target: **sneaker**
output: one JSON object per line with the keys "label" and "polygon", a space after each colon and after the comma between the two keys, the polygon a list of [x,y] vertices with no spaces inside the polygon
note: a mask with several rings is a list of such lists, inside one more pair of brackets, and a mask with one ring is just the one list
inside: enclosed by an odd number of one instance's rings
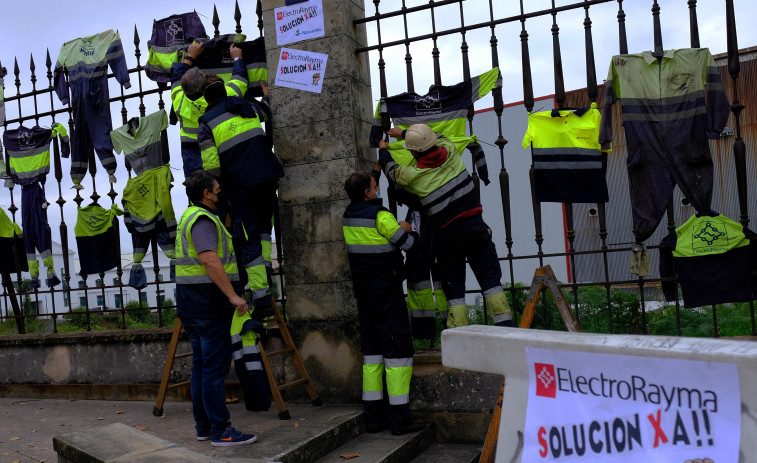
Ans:
{"label": "sneaker", "polygon": [[398,428],[392,427],[391,434],[397,436],[412,433],[418,432],[426,428],[425,422],[414,420],[404,426]]}
{"label": "sneaker", "polygon": [[196,438],[199,441],[206,441],[211,439],[209,432],[198,432]]}
{"label": "sneaker", "polygon": [[211,439],[211,445],[217,447],[225,447],[250,444],[256,441],[257,437],[253,434],[245,434],[237,430],[231,426],[228,426],[224,432],[219,437]]}
{"label": "sneaker", "polygon": [[389,428],[389,426],[388,422],[382,422],[384,421],[377,423],[366,423],[365,428],[366,432],[369,433],[378,433],[383,431]]}

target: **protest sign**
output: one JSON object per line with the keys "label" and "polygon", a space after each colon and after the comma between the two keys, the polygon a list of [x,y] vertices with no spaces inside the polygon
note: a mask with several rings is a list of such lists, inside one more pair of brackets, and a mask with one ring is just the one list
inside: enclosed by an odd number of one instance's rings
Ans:
{"label": "protest sign", "polygon": [[732,462],[739,461],[741,410],[740,390],[737,366],[732,364],[661,358],[559,351],[535,348],[525,348],[529,375],[529,387],[522,462],[584,462],[611,461],[619,463],[657,462],[674,463],[693,461]]}
{"label": "protest sign", "polygon": [[275,84],[279,86],[299,89],[317,93],[321,93],[328,55],[319,53],[285,48],[281,48],[279,61],[275,78]]}
{"label": "protest sign", "polygon": [[278,7],[274,10],[276,37],[279,46],[303,40],[324,36],[325,32],[322,0],[309,0],[309,1],[291,6]]}

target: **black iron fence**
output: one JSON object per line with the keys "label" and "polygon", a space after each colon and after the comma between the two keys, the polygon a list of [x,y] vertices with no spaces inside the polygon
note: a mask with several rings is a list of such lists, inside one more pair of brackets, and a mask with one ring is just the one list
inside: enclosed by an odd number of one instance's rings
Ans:
{"label": "black iron fence", "polygon": [[[366,0],[366,18],[354,22],[356,26],[367,25],[375,29],[376,42],[355,51],[376,55],[381,98],[388,96],[387,76],[406,74],[405,91],[415,92],[413,47],[422,45],[430,51],[431,67],[422,71],[433,76],[433,84],[442,84],[442,56],[457,54],[464,79],[471,79],[471,60],[479,60],[484,49],[492,67],[514,66],[513,62],[501,63],[499,56],[500,46],[516,46],[499,38],[502,28],[520,23],[520,43],[523,105],[529,112],[534,109],[535,101],[528,25],[541,18],[551,18],[554,99],[559,108],[573,106],[578,101],[601,102],[601,83],[597,81],[593,36],[593,21],[614,22],[617,27],[618,53],[628,53],[627,27],[623,0],[587,0],[559,5],[553,0],[550,7],[533,11],[524,9],[531,2],[519,1],[517,14],[497,16],[502,1],[482,0],[475,4],[488,6],[488,20],[467,24],[464,12],[465,0],[435,0],[409,7],[401,0],[401,8],[389,11],[382,10],[389,1],[372,0],[375,10],[372,14]],[[599,246],[589,249],[576,247],[575,209],[581,205],[564,204],[567,250],[561,254],[543,250],[544,235],[541,203],[531,200],[537,253],[519,254],[514,250],[513,215],[517,200],[511,191],[505,154],[504,103],[501,89],[494,89],[492,96],[499,134],[492,142],[498,151],[501,213],[505,231],[504,251],[500,257],[516,313],[520,312],[528,288],[517,285],[513,263],[532,258],[542,266],[548,258],[559,257],[569,260],[570,281],[564,284],[579,321],[583,315],[578,293],[583,286],[599,286],[604,292],[607,322],[610,332],[629,331],[627,327],[615,327],[613,291],[618,288],[634,291],[640,302],[640,323],[632,331],[647,333],[646,300],[649,288],[660,286],[662,278],[610,279],[611,255],[630,251],[628,246],[615,246],[609,231],[607,204],[596,204]],[[51,289],[39,289],[17,293],[25,285],[21,273],[3,276],[3,292],[0,297],[0,320],[16,319],[19,331],[24,333],[24,320],[39,315],[34,311],[23,313],[24,298],[35,308],[46,295],[50,295],[51,305],[43,316],[52,320],[52,332],[58,331],[58,315],[68,314],[75,305],[74,296],[83,297],[87,327],[98,295],[105,301],[106,290],[120,294],[120,306],[105,312],[120,316],[121,326],[126,327],[124,272],[119,258],[114,279],[108,282],[104,273],[94,283],[85,278],[79,281],[68,251],[71,202],[79,206],[87,201],[78,190],[72,198],[62,169],[60,147],[54,139],[52,153],[54,187],[45,186],[46,191],[56,190],[57,197],[47,210],[49,218],[58,215],[59,223],[52,236],[62,249],[60,275],[64,285]],[[45,57],[44,73],[39,76],[32,56],[28,71],[20,69],[16,60],[5,81],[5,102],[8,113],[4,128],[27,121],[47,125],[68,120],[68,127],[73,128],[73,116],[71,107],[55,102],[53,84],[53,62],[49,53]],[[723,33],[727,35],[727,68],[731,83],[726,86],[731,100],[735,138],[732,146],[736,193],[740,212],[739,221],[745,226],[749,225],[748,190],[754,189],[754,175],[748,175],[747,162],[753,158],[742,138],[742,115],[745,105],[740,102],[739,81],[741,70],[733,0],[723,0],[724,18]],[[170,106],[169,87],[147,79],[144,73],[143,42],[135,26],[133,36],[134,56],[129,72],[133,86],[128,90],[117,84],[110,74],[109,82],[118,90],[111,93],[111,108],[120,111],[123,125],[134,114],[144,117],[150,107],[160,110]],[[566,16],[575,22],[576,12],[583,12],[585,87],[578,96],[566,90],[559,21]],[[120,193],[112,185],[102,184],[92,152],[88,165],[90,191],[89,198],[94,204],[104,200],[97,188],[116,205]],[[167,308],[161,304],[161,293],[169,285],[161,272],[159,248],[154,238],[151,244],[153,256],[152,280],[147,288],[154,288],[157,297],[146,305],[160,313]],[[579,282],[580,256],[601,255],[602,278]],[[655,51],[663,51],[662,16],[658,1],[649,1]],[[696,0],[680,0],[688,5],[690,46],[700,47]],[[254,23],[249,28],[263,34],[262,7],[257,0],[255,15],[247,14],[243,20]],[[395,30],[400,23],[401,39],[382,41],[382,24],[391,24]],[[14,222],[19,222],[17,198],[12,187],[8,192],[8,210]],[[384,52],[404,48],[404,63],[386,64]],[[591,16],[601,4],[617,5],[613,18],[605,14],[599,18]],[[237,4],[233,24],[234,32],[242,33],[243,16]],[[675,230],[676,222],[672,201],[668,209],[667,230]],[[467,116],[470,133],[475,133],[476,114],[472,105]],[[750,333],[757,336],[753,303],[749,303]],[[712,307],[712,336],[719,336],[717,309]],[[280,233],[277,228],[277,261],[281,270],[283,262]],[[212,20],[215,36],[220,35],[221,22],[214,8]],[[449,24],[451,9],[456,11],[453,27],[436,28],[439,23]],[[279,270],[280,303],[284,304],[283,273]],[[420,21],[432,31],[414,35]],[[571,49],[570,68],[582,66]],[[676,326],[680,335],[680,306],[676,301]],[[22,79],[31,83],[31,91],[22,91]],[[443,8],[444,21],[439,21],[436,12]],[[170,143],[164,130],[162,137],[164,145]],[[56,295],[64,298],[62,306],[56,303]],[[473,175],[477,183],[478,178],[474,164]]]}
{"label": "black iron fence", "polygon": [[[433,85],[442,85],[442,57],[452,54],[461,62],[463,79],[471,79],[471,60],[476,58],[480,64],[481,51],[487,47],[482,41],[483,31],[489,31],[488,58],[492,67],[503,69],[519,65],[511,61],[505,63],[500,60],[501,47],[515,48],[511,25],[507,42],[502,40],[502,30],[509,25],[520,23],[520,43],[523,105],[529,113],[534,109],[535,101],[532,73],[533,55],[529,45],[529,25],[540,18],[552,18],[552,23],[548,33],[541,22],[540,36],[552,35],[552,68],[554,80],[554,99],[558,108],[601,101],[601,83],[597,82],[593,32],[594,22],[600,20],[604,26],[612,22],[617,26],[617,54],[628,54],[627,28],[641,26],[627,23],[623,0],[586,0],[569,3],[552,0],[550,6],[540,10],[527,10],[535,1],[505,2],[486,0],[475,3],[478,10],[488,9],[488,20],[472,23],[466,22],[466,5],[472,4],[463,0],[431,0],[409,6],[406,0],[373,0],[374,12],[366,1],[366,18],[355,21],[356,25],[365,24],[372,33],[372,43],[355,51],[376,57],[381,97],[388,97],[387,78],[405,74],[406,86],[402,91],[415,92],[416,74],[427,78],[433,73]],[[603,313],[610,332],[630,332],[647,333],[647,290],[660,286],[663,278],[611,279],[610,256],[616,253],[629,253],[630,245],[615,246],[608,232],[606,203],[597,203],[595,212],[600,245],[590,249],[576,249],[575,204],[564,204],[564,217],[567,246],[565,253],[547,253],[543,249],[542,205],[531,198],[537,253],[517,255],[514,251],[513,210],[525,201],[522,193],[511,191],[505,152],[506,140],[502,131],[504,104],[501,89],[494,88],[492,97],[499,133],[493,142],[499,150],[501,210],[505,231],[504,247],[506,253],[500,256],[507,280],[515,312],[521,312],[528,287],[518,287],[513,266],[520,259],[534,259],[542,266],[549,257],[562,257],[568,260],[569,283],[563,284],[580,322],[582,315],[579,294],[581,286],[598,286],[604,289],[606,309]],[[742,137],[741,113],[746,107],[740,101],[739,86],[740,62],[733,0],[720,1],[724,19],[721,32],[727,36],[727,74],[731,81],[726,87],[730,99],[735,138],[732,144],[736,193],[740,212],[739,221],[745,226],[749,225],[748,198],[749,182],[754,182],[754,173],[748,175],[746,146]],[[636,293],[640,304],[640,316],[635,327],[618,327],[613,311],[613,291],[618,288]],[[581,17],[584,31],[583,50],[571,49],[567,61],[561,48],[560,18],[567,18],[574,23]],[[599,255],[602,278],[579,282],[577,278],[577,257]],[[651,16],[644,19],[652,24],[654,51],[662,54],[663,44],[661,5],[656,0],[647,2]],[[585,62],[585,90],[566,93],[563,62],[575,70]],[[676,3],[688,5],[690,45],[693,49],[700,47],[697,0],[682,0]],[[676,224],[672,199],[667,211],[667,230],[675,230]],[[616,18],[607,16],[609,5],[600,7],[603,15],[598,18],[592,16],[600,4],[616,4]],[[475,133],[476,119],[472,104],[467,115],[469,133]],[[719,336],[717,308],[712,306],[712,336]],[[675,306],[676,332],[681,335],[681,309],[677,300]],[[749,302],[750,333],[755,336],[754,304]],[[498,16],[494,12],[519,9],[514,15]],[[384,55],[393,50],[395,59],[388,63]],[[423,50],[422,61],[410,49]],[[478,43],[469,43],[469,36],[478,35]],[[388,114],[382,114],[383,124],[388,129]],[[472,165],[474,181],[478,182],[475,165]],[[397,58],[404,50],[404,64]],[[530,174],[533,189],[533,163]],[[442,28],[441,23],[455,25]],[[720,186],[731,190],[734,185]],[[390,34],[393,40],[383,40]],[[438,47],[443,40],[446,46]],[[546,53],[540,51],[539,59]]]}
{"label": "black iron fence", "polygon": [[[158,314],[157,323],[163,327],[166,311],[174,312],[169,291],[173,287],[168,278],[168,259],[163,256],[155,237],[151,239],[152,262],[152,277],[148,276],[147,287],[140,290],[136,299],[141,303],[133,308],[126,308],[129,290],[124,281],[120,245],[129,236],[120,229],[117,217],[115,229],[117,243],[115,277],[107,281],[105,273],[78,278],[72,258],[69,230],[73,215],[72,201],[78,209],[88,200],[83,195],[88,188],[90,204],[99,204],[103,199],[101,192],[115,205],[120,194],[113,185],[102,180],[108,175],[99,175],[94,150],[89,154],[88,165],[89,180],[81,180],[86,189],[75,191],[75,196],[71,197],[69,176],[64,173],[61,162],[61,150],[58,139],[54,137],[51,152],[53,187],[42,182],[50,204],[45,213],[51,225],[59,219],[58,227],[48,227],[55,251],[60,244],[60,253],[55,252],[56,271],[63,283],[53,288],[30,289],[20,273],[3,275],[3,292],[0,296],[0,322],[15,319],[19,333],[26,333],[25,320],[38,318],[49,320],[51,332],[58,332],[59,315],[71,314],[71,310],[79,306],[86,308],[79,316],[87,329],[91,329],[91,315],[106,313],[120,318],[120,326],[126,328],[128,311],[154,310]],[[48,50],[41,75],[32,55],[28,71],[20,68],[17,58],[5,78],[5,102],[7,113],[4,129],[26,122],[53,127],[56,122],[67,122],[69,135],[74,129],[74,115],[71,105],[60,103],[54,96],[54,63]],[[170,86],[149,80],[145,73],[144,42],[135,24],[132,37],[133,59],[129,55],[128,34],[121,34],[132,86],[127,90],[109,73],[111,113],[120,112],[122,124],[126,125],[131,116],[144,117],[148,111],[162,110],[171,111]],[[248,28],[256,36],[263,36],[262,6],[259,0],[244,19],[237,1],[233,17],[224,33],[243,34],[243,19],[251,24]],[[20,223],[17,188],[11,187],[1,196],[13,221]],[[279,302],[283,307],[286,301],[283,292],[283,255],[278,238],[275,247],[278,269],[275,273],[279,289]],[[222,23],[214,5],[211,20],[216,38],[221,34]],[[170,152],[167,131],[163,130],[161,136],[164,154]],[[170,143],[173,153],[179,153],[178,137]],[[31,90],[22,92],[22,79],[31,83]],[[126,162],[127,175],[130,179],[133,171]],[[16,255],[17,264],[25,259],[25,255]],[[57,199],[52,199],[51,190],[57,191]],[[275,216],[275,227],[281,222]],[[39,269],[44,281],[44,268]],[[4,160],[8,171],[7,154]],[[146,298],[154,292],[155,298]]]}

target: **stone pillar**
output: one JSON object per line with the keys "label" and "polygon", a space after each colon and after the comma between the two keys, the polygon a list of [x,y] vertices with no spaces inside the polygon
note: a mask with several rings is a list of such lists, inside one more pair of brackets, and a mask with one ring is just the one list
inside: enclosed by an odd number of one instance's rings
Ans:
{"label": "stone pillar", "polygon": [[356,55],[354,50],[367,43],[365,26],[355,27],[352,20],[364,17],[363,0],[323,0],[325,37],[289,44],[284,47],[327,54],[328,60],[321,94],[275,86],[274,77],[280,54],[274,30],[274,8],[284,6],[284,0],[262,0],[271,95],[271,107],[273,114],[273,136],[275,151],[284,166],[285,176],[280,183],[280,196],[282,236],[278,238],[284,247],[288,324],[319,394],[328,402],[359,403],[361,391],[362,363],[357,325],[357,315],[340,219],[348,202],[343,187],[345,179],[355,170],[369,170],[376,158],[376,151],[368,146],[368,141],[373,112],[367,54]]}

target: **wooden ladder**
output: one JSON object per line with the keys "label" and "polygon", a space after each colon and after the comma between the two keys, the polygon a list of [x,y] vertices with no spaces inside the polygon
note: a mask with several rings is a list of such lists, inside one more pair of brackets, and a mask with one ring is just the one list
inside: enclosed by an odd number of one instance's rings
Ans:
{"label": "wooden ladder", "polygon": [[[270,352],[265,351],[259,339],[257,343],[266,372],[273,397],[279,413],[279,418],[283,420],[291,417],[282,396],[281,391],[304,383],[313,405],[322,407],[323,401],[318,396],[299,353],[274,299],[273,306],[274,310],[273,319],[267,319],[268,331],[278,330],[280,333],[286,347],[282,349]],[[181,320],[177,317],[172,335],[155,406],[153,410],[153,416],[163,416],[163,406],[168,389],[186,385],[190,381],[168,384],[175,359],[192,356],[192,352],[176,354],[182,325]],[[287,383],[279,384],[273,374],[269,359],[270,356],[291,354],[295,365],[301,377]]]}
{"label": "wooden ladder", "polygon": [[[540,295],[543,291],[549,290],[568,331],[573,332],[580,332],[579,325],[566,300],[562,289],[559,285],[550,264],[542,267],[538,267],[535,272],[519,326],[521,328],[530,328]],[[494,459],[501,415],[505,383],[504,380],[494,410],[492,420],[483,446],[479,463],[492,463]]]}

